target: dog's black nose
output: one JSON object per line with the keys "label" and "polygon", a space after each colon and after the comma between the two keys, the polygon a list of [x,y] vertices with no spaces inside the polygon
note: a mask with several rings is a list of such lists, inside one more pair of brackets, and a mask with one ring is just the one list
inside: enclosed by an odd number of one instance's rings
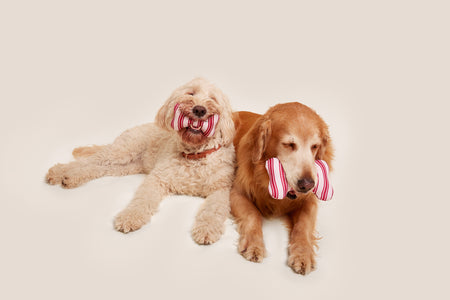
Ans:
{"label": "dog's black nose", "polygon": [[314,187],[315,183],[313,179],[309,178],[304,178],[299,180],[298,179],[297,185],[299,189],[300,192],[305,193],[312,189]]}
{"label": "dog's black nose", "polygon": [[194,114],[198,117],[202,117],[206,114],[206,110],[207,111],[205,107],[197,105],[198,106],[194,106],[192,110]]}

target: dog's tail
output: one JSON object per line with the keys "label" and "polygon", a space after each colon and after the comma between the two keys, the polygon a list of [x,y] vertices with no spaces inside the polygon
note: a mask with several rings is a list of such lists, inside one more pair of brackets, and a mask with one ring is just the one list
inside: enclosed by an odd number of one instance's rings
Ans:
{"label": "dog's tail", "polygon": [[86,146],[75,148],[72,153],[75,159],[79,159],[78,158],[90,156],[96,153],[105,147],[105,145],[93,145],[91,146]]}

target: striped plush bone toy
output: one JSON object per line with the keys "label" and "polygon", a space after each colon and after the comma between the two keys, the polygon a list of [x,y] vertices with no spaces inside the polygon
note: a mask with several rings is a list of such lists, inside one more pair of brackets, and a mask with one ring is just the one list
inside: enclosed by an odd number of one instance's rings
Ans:
{"label": "striped plush bone toy", "polygon": [[[278,158],[274,157],[267,160],[265,164],[269,177],[269,184],[268,189],[270,194],[272,198],[281,200],[281,199],[285,198],[288,192],[294,190],[289,187],[285,174],[284,170],[281,163]],[[322,160],[316,160],[315,163],[317,171],[317,181],[315,186],[312,191],[316,195],[318,199],[325,201],[331,200],[334,192],[329,179],[329,170],[328,166],[326,162]]]}
{"label": "striped plush bone toy", "polygon": [[182,113],[179,107],[181,104],[177,103],[174,108],[174,117],[171,123],[172,128],[177,131],[183,128],[187,128],[189,127],[195,130],[201,131],[204,136],[209,137],[213,136],[215,132],[215,128],[217,123],[219,119],[219,115],[215,114],[211,116],[206,120],[194,120]]}

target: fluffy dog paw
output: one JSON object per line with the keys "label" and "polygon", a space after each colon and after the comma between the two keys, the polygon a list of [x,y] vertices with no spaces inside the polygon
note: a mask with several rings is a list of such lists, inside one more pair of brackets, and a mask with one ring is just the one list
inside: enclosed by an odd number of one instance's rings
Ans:
{"label": "fluffy dog paw", "polygon": [[58,164],[50,168],[46,176],[46,180],[48,184],[56,185],[60,184],[63,188],[74,188],[79,186],[88,181],[88,179],[84,176],[82,176],[82,171],[77,170],[76,168],[70,167],[70,165],[64,164]]}
{"label": "fluffy dog paw", "polygon": [[137,208],[127,208],[119,213],[115,218],[114,222],[114,226],[116,230],[121,232],[126,233],[140,229],[144,225],[150,220],[150,216],[143,211]]}
{"label": "fluffy dog paw", "polygon": [[201,245],[207,245],[212,244],[219,240],[223,233],[224,229],[224,225],[217,222],[206,223],[202,222],[196,222],[191,232],[192,237],[195,242]]}
{"label": "fluffy dog paw", "polygon": [[288,262],[289,267],[291,267],[293,271],[302,275],[306,275],[308,274],[315,269],[315,263],[314,254],[312,253],[294,253],[289,255]]}
{"label": "fluffy dog paw", "polygon": [[246,238],[241,238],[238,249],[241,255],[246,259],[253,262],[262,262],[262,261],[266,254],[266,251],[263,243],[262,242],[258,242],[245,239]]}
{"label": "fluffy dog paw", "polygon": [[63,165],[61,164],[56,164],[55,166],[51,167],[46,175],[46,182],[49,184],[54,185],[61,184],[63,175]]}
{"label": "fluffy dog paw", "polygon": [[61,186],[64,188],[70,189],[71,188],[75,188],[81,185],[87,181],[85,180],[84,180],[80,177],[67,175],[62,177]]}

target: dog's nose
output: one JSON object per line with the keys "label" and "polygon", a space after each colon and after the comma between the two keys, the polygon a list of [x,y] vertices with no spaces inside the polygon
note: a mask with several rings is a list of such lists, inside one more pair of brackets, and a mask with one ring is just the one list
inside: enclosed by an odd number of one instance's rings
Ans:
{"label": "dog's nose", "polygon": [[192,110],[194,114],[198,117],[202,117],[206,114],[206,110],[207,111],[205,107],[197,105],[198,106],[194,106]]}
{"label": "dog's nose", "polygon": [[314,187],[315,183],[313,179],[309,178],[304,178],[299,180],[298,179],[297,185],[299,189],[300,192],[305,193],[312,189]]}

